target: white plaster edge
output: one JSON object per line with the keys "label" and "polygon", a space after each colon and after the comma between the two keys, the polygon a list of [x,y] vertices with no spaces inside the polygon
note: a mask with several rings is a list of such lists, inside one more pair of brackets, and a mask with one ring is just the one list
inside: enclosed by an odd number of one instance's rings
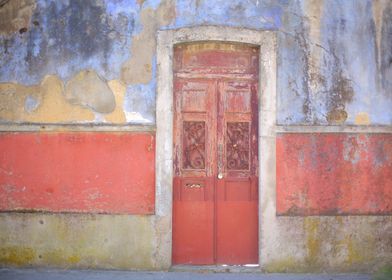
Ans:
{"label": "white plaster edge", "polygon": [[[262,241],[264,234],[263,230],[267,225],[265,221],[266,215],[264,210],[269,203],[274,210],[276,201],[264,195],[268,193],[274,196],[275,190],[275,133],[276,111],[276,35],[274,31],[264,31],[239,28],[210,26],[201,26],[183,28],[175,30],[166,30],[158,31],[157,46],[157,85],[156,118],[156,221],[155,227],[157,244],[155,254],[157,267],[166,268],[171,267],[172,237],[172,204],[173,160],[172,156],[173,150],[172,144],[173,138],[173,74],[172,67],[173,45],[181,43],[203,41],[215,41],[236,42],[260,46],[260,66],[259,83],[260,87],[259,94],[260,98],[259,125],[260,129],[259,142],[260,175],[259,188],[259,215],[260,219],[259,226],[259,264],[263,265],[264,256],[262,254],[265,243]],[[166,216],[164,224],[158,222]],[[275,209],[272,214],[275,215]]]}
{"label": "white plaster edge", "polygon": [[357,125],[347,126],[342,125],[340,126],[333,126],[321,125],[317,126],[299,125],[290,125],[286,126],[276,126],[276,132],[279,133],[321,133],[319,134],[326,133],[364,133],[368,134],[381,133],[392,133],[392,126],[374,126],[376,125],[362,126]]}
{"label": "white plaster edge", "polygon": [[155,125],[145,124],[125,124],[119,125],[115,124],[111,125],[105,124],[52,124],[49,123],[45,124],[0,124],[0,132],[10,132],[8,133],[17,132],[155,132]]}

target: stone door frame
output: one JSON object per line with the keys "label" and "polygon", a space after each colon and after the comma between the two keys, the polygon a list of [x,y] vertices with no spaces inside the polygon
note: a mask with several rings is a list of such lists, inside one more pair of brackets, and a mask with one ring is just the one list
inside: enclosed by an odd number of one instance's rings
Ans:
{"label": "stone door frame", "polygon": [[156,263],[155,267],[164,269],[171,267],[172,243],[172,216],[173,162],[173,71],[172,67],[173,51],[173,46],[181,43],[203,41],[218,41],[243,43],[255,45],[260,48],[259,58],[260,62],[259,67],[259,263],[262,267],[267,253],[262,253],[268,239],[265,235],[268,228],[268,221],[275,217],[276,207],[275,198],[276,180],[275,136],[276,124],[276,59],[277,55],[276,36],[275,31],[255,30],[241,28],[210,26],[199,26],[172,30],[164,30],[158,31],[157,42],[157,85],[156,108],[156,181],[155,214],[154,225],[156,242],[155,246],[154,259]]}

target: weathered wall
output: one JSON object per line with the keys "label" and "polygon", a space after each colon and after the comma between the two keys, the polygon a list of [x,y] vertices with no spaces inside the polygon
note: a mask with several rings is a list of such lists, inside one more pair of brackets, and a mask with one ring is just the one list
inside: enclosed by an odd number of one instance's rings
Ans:
{"label": "weathered wall", "polygon": [[[68,129],[93,130],[103,125],[117,125],[109,130],[124,130],[124,124],[155,124],[156,58],[156,30],[201,25],[225,25],[248,28],[276,30],[278,37],[277,85],[278,89],[277,124],[282,125],[375,125],[392,126],[392,2],[388,0],[253,0],[214,1],[198,0],[78,0],[66,1],[44,0],[2,0],[0,4],[0,125],[6,130],[21,130],[21,124],[40,124],[29,129],[46,129],[47,125],[79,124],[83,127],[55,126],[55,134]],[[155,250],[160,237],[160,223],[155,216],[27,213],[1,213],[0,218],[0,264],[5,265],[49,265],[65,267],[150,268],[155,269],[167,267],[168,261],[157,258]],[[277,217],[272,213],[265,232],[263,262],[267,271],[318,270],[369,270],[383,263],[392,262],[391,245],[392,222],[388,211],[384,216],[308,217]],[[1,166],[0,178],[4,180],[7,171]],[[270,211],[269,207],[261,205],[262,212]],[[391,201],[386,199],[385,204],[390,210]],[[384,164],[384,169],[390,166],[389,158]],[[273,202],[276,197],[272,192],[269,197]],[[391,143],[390,132],[385,141]],[[385,186],[387,190],[392,187],[388,181]],[[364,146],[364,152],[373,153]]]}
{"label": "weathered wall", "polygon": [[[157,29],[209,24],[278,30],[279,44],[278,72],[278,124],[370,124],[387,125],[391,123],[392,89],[391,81],[392,5],[389,0],[331,1],[314,0],[290,1],[281,0],[245,1],[177,1],[171,0],[157,1],[100,1],[96,0],[63,2],[38,0],[22,1],[5,1],[0,10],[0,58],[2,62],[0,69],[0,96],[3,107],[0,116],[1,122],[107,122],[111,123],[138,122],[153,123],[155,99],[155,34]],[[63,107],[64,114],[42,116],[42,110],[48,111],[47,107]],[[56,87],[56,91],[47,92],[46,87]]]}
{"label": "weathered wall", "polygon": [[153,135],[146,133],[110,133],[82,132],[66,132],[61,133],[0,133],[0,166],[2,173],[0,177],[0,211],[30,210],[39,211],[136,214],[154,214],[155,184],[154,178],[155,174],[155,143]]}
{"label": "weathered wall", "polygon": [[374,214],[383,215],[392,213],[392,145],[391,136],[387,134],[304,134],[297,133],[277,135],[277,152],[276,156],[277,166],[276,178],[277,182],[277,213],[281,215],[347,215],[354,214],[369,215]]}
{"label": "weathered wall", "polygon": [[0,262],[2,266],[26,265],[88,268],[127,269],[133,268],[144,269],[150,269],[155,266],[153,257],[155,244],[153,234],[153,216],[103,215],[83,214],[53,214],[5,213],[0,216],[1,229],[0,234]]}

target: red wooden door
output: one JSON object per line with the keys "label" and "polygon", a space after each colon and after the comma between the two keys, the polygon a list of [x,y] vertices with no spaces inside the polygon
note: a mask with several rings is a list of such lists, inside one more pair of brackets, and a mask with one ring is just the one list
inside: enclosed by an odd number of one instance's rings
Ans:
{"label": "red wooden door", "polygon": [[210,43],[198,43],[175,48],[174,76],[174,166],[173,199],[173,264],[258,264],[258,160],[257,132],[258,108],[257,80],[258,50],[252,47],[241,45]]}

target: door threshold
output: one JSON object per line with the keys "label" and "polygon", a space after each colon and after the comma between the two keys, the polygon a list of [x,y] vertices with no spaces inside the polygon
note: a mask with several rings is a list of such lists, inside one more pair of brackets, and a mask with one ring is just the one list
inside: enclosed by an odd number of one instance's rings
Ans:
{"label": "door threshold", "polygon": [[208,273],[260,273],[262,272],[261,265],[252,264],[250,265],[173,265],[169,270],[169,271],[174,272],[187,272]]}

